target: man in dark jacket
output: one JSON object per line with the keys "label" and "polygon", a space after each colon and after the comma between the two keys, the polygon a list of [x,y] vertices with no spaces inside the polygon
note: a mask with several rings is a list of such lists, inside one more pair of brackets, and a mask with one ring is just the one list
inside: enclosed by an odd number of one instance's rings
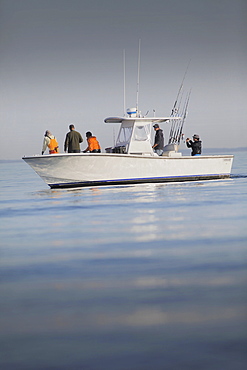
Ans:
{"label": "man in dark jacket", "polygon": [[64,152],[66,152],[68,148],[68,154],[69,153],[80,153],[80,143],[84,141],[83,140],[81,135],[79,132],[75,131],[75,128],[73,124],[72,124],[69,126],[70,132],[67,133],[66,136],[64,144]]}
{"label": "man in dark jacket", "polygon": [[187,138],[186,140],[186,144],[188,148],[192,148],[192,152],[191,154],[192,156],[201,155],[202,145],[202,141],[201,143],[199,135],[195,134],[193,136],[193,142],[191,139]]}
{"label": "man in dark jacket", "polygon": [[158,124],[154,124],[154,126],[153,127],[156,132],[155,136],[154,145],[152,147],[156,153],[160,156],[163,154],[164,142],[163,130],[161,129],[160,128]]}

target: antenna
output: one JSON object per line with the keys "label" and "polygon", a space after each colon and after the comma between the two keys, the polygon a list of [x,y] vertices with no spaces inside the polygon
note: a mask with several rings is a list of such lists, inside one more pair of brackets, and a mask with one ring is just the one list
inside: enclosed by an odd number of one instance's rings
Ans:
{"label": "antenna", "polygon": [[138,115],[139,110],[138,109],[139,93],[139,88],[140,72],[140,55],[141,43],[141,39],[139,39],[139,45],[138,60],[138,67],[137,82],[137,92],[136,107],[136,112]]}
{"label": "antenna", "polygon": [[123,51],[123,90],[124,88],[123,95],[123,101],[124,115],[125,117],[126,109],[126,73],[125,52],[125,48]]}

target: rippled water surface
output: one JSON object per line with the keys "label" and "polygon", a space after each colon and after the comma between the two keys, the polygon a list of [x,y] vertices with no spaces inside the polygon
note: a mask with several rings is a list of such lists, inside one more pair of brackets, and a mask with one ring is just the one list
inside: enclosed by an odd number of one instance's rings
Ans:
{"label": "rippled water surface", "polygon": [[231,179],[224,180],[120,187],[105,187],[62,190],[51,190],[23,161],[0,161],[1,178],[0,213],[1,218],[0,263],[0,306],[1,346],[0,369],[52,369],[115,370],[208,369],[241,370],[246,368],[247,322],[246,302],[247,262],[247,170],[246,151],[233,153],[235,157]]}

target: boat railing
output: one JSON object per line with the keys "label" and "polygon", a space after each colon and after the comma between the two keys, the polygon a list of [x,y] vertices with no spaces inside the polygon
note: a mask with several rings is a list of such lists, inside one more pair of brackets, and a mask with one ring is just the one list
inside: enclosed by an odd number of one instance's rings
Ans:
{"label": "boat railing", "polygon": [[125,146],[114,146],[116,147],[111,147],[105,148],[106,153],[114,153],[123,154],[127,154],[127,151]]}

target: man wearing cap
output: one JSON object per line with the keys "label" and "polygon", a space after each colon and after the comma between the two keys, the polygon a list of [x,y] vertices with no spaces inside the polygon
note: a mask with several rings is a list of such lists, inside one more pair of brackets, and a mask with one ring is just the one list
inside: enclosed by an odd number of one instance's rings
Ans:
{"label": "man wearing cap", "polygon": [[189,138],[186,139],[186,144],[188,148],[192,148],[192,152],[191,155],[194,156],[201,155],[202,145],[202,141],[201,143],[199,135],[195,134],[193,136],[193,141]]}
{"label": "man wearing cap", "polygon": [[54,135],[48,130],[46,130],[45,133],[43,143],[42,152],[42,156],[48,147],[49,149],[49,154],[55,154],[59,152],[58,147],[59,149],[58,143]]}
{"label": "man wearing cap", "polygon": [[164,145],[164,141],[163,130],[161,129],[160,128],[158,124],[154,124],[153,127],[156,132],[155,135],[154,145],[151,147],[153,148],[155,153],[156,153],[160,156],[162,156],[163,152]]}

